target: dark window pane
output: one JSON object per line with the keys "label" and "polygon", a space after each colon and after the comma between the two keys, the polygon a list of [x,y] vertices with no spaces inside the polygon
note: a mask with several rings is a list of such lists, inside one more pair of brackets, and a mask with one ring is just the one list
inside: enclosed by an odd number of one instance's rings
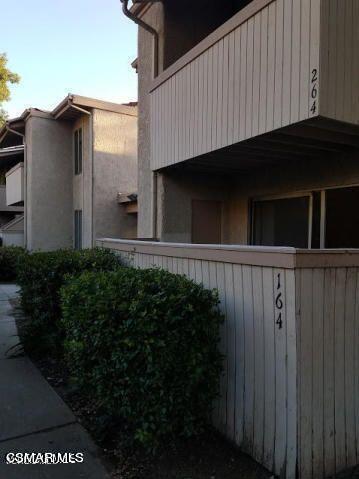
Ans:
{"label": "dark window pane", "polygon": [[82,156],[83,140],[82,135],[83,137],[82,128],[80,128],[78,134],[79,132],[79,142],[78,163],[78,174],[81,174],[82,172]]}
{"label": "dark window pane", "polygon": [[83,157],[82,150],[82,142],[83,144],[82,135],[82,127],[74,132],[74,169],[75,175],[81,174],[82,172],[82,155]]}
{"label": "dark window pane", "polygon": [[78,131],[77,129],[74,133],[74,171],[76,175],[78,171]]}
{"label": "dark window pane", "polygon": [[300,248],[308,248],[308,229],[309,207],[309,197],[300,197],[298,198],[290,198],[274,200],[254,202],[254,206],[253,237],[255,245],[272,246],[284,246]]}
{"label": "dark window pane", "polygon": [[346,188],[326,190],[326,248],[359,248],[359,187]]}
{"label": "dark window pane", "polygon": [[321,209],[321,192],[319,191],[315,191],[317,192],[313,192],[313,212],[312,235],[312,245],[311,245],[313,249],[319,249],[320,247],[320,231]]}

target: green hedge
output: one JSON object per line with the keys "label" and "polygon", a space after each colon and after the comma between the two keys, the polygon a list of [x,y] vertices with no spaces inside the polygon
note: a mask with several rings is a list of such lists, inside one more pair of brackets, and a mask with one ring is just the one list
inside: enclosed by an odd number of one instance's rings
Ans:
{"label": "green hedge", "polygon": [[25,255],[27,255],[26,251],[23,247],[9,246],[4,247],[0,247],[0,282],[5,282],[9,281],[12,282],[17,280],[17,276],[18,268],[24,260]]}
{"label": "green hedge", "polygon": [[175,275],[158,269],[142,270],[131,268],[123,268],[113,273],[86,273],[68,282],[62,290],[63,321],[66,334],[65,355],[76,384],[87,394],[98,402],[100,409],[110,416],[118,419],[128,426],[135,439],[149,449],[154,449],[164,440],[180,436],[188,437],[198,432],[210,418],[212,403],[218,394],[222,358],[218,350],[219,326],[223,318],[218,309],[218,297],[216,292],[206,290],[183,276]]}
{"label": "green hedge", "polygon": [[87,270],[96,271],[104,271],[113,270],[119,267],[119,258],[108,250],[96,249],[78,251],[70,250],[60,250],[52,252],[37,252],[27,255],[22,261],[18,271],[18,283],[21,288],[21,305],[29,320],[22,337],[25,350],[31,353],[41,355],[62,353],[63,333],[61,323],[60,290],[67,278],[73,275],[78,275]]}

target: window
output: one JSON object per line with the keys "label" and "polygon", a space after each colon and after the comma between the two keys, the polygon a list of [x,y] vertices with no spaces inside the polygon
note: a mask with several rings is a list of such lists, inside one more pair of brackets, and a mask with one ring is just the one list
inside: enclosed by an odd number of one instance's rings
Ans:
{"label": "window", "polygon": [[309,220],[310,196],[301,196],[303,197],[285,198],[263,201],[255,201],[253,205],[253,242],[255,245],[276,246],[290,246],[300,248],[307,248],[309,240]]}
{"label": "window", "polygon": [[290,246],[298,248],[359,248],[359,208],[355,207],[359,204],[359,186],[352,187],[330,188],[305,194],[296,197],[256,200],[252,202],[252,244],[267,246]]}
{"label": "window", "polygon": [[74,215],[74,246],[76,250],[78,250],[82,249],[82,210],[75,210]]}
{"label": "window", "polygon": [[75,175],[78,175],[82,173],[82,168],[83,150],[82,152],[83,146],[83,137],[82,128],[78,128],[74,133],[74,169]]}
{"label": "window", "polygon": [[359,248],[359,187],[348,187],[346,188],[330,189],[326,191],[325,226],[325,248]]}

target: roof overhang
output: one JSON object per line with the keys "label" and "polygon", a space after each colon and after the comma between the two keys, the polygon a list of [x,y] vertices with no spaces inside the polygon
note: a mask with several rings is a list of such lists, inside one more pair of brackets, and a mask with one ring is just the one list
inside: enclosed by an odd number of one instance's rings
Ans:
{"label": "roof overhang", "polygon": [[133,0],[132,5],[130,9],[131,13],[132,13],[139,17],[146,13],[153,3],[158,3],[164,0]]}
{"label": "roof overhang", "polygon": [[4,126],[0,130],[0,147],[4,147],[13,146],[19,144],[23,141],[20,137],[25,135],[25,124],[27,120],[30,116],[34,116],[46,118],[51,118],[51,114],[50,112],[34,108],[30,108],[23,111],[21,116],[11,119],[7,120]]}
{"label": "roof overhang", "polygon": [[0,149],[0,158],[5,157],[9,157],[18,155],[23,153],[24,151],[24,145],[16,145],[18,146],[14,146]]}
{"label": "roof overhang", "polygon": [[82,115],[89,113],[94,109],[98,109],[137,117],[137,105],[132,104],[130,105],[123,105],[91,98],[70,94],[51,112],[54,119],[73,120]]}
{"label": "roof overhang", "polygon": [[138,212],[138,196],[137,192],[132,192],[134,193],[118,193],[117,198],[119,204],[125,207],[125,210],[127,214],[137,214]]}
{"label": "roof overhang", "polygon": [[23,136],[25,132],[25,121],[20,117],[7,121],[0,131],[0,148],[5,148],[18,145],[23,143],[21,136]]}
{"label": "roof overhang", "polygon": [[25,136],[25,125],[28,118],[34,116],[47,119],[54,120],[58,119],[72,121],[84,114],[89,114],[93,109],[97,109],[135,117],[137,117],[138,108],[136,102],[125,104],[119,104],[95,99],[78,95],[70,94],[50,112],[34,108],[25,109],[21,116],[6,121],[5,125],[0,130],[0,148],[15,146],[23,143],[21,136]]}

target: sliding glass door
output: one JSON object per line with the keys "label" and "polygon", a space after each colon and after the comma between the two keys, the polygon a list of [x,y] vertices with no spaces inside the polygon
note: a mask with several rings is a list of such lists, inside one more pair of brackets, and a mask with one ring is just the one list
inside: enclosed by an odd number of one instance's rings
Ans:
{"label": "sliding glass door", "polygon": [[253,245],[274,246],[283,246],[301,248],[359,248],[359,186],[331,188],[291,196],[259,199],[252,202],[252,230],[251,241]]}
{"label": "sliding glass door", "polygon": [[290,246],[298,248],[309,248],[309,242],[310,221],[309,221],[311,202],[311,196],[306,196],[274,199],[262,201],[255,201],[253,204],[253,245],[278,246]]}

